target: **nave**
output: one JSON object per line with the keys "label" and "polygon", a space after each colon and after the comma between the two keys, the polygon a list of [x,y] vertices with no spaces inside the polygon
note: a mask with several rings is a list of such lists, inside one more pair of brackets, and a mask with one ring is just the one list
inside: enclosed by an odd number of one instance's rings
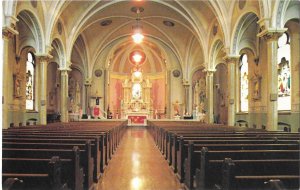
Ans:
{"label": "nave", "polygon": [[128,190],[178,190],[182,189],[178,180],[170,169],[167,162],[159,151],[148,131],[142,127],[135,127],[127,130],[115,154],[109,164],[101,180],[98,185],[98,190],[108,190],[106,189],[117,190],[125,189]]}

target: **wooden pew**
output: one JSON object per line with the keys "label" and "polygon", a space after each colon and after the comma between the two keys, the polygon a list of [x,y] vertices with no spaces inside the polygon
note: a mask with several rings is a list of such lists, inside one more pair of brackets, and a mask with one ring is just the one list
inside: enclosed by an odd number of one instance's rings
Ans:
{"label": "wooden pew", "polygon": [[176,174],[177,170],[177,152],[179,149],[180,141],[183,141],[186,145],[191,140],[195,142],[199,142],[205,140],[216,142],[220,140],[247,140],[254,140],[252,141],[260,140],[277,141],[284,142],[288,142],[292,141],[296,142],[300,139],[297,137],[292,137],[280,136],[273,138],[275,137],[268,137],[258,136],[260,137],[254,136],[238,136],[234,135],[218,136],[214,136],[202,134],[202,136],[191,136],[193,137],[187,136],[182,136],[181,135],[180,140],[177,135],[172,135],[172,141],[171,139],[169,144],[168,151],[170,152],[168,156],[169,163],[173,169]]}
{"label": "wooden pew", "polygon": [[[103,173],[108,161],[107,160],[108,158],[106,145],[105,141],[104,136],[94,137],[96,136],[81,136],[67,135],[56,136],[52,135],[42,136],[33,136],[21,135],[17,136],[5,135],[2,140],[3,140],[4,145],[7,143],[15,143],[15,147],[17,146],[22,147],[22,143],[26,144],[43,143],[52,143],[54,147],[55,146],[59,146],[59,144],[70,144],[70,146],[74,145],[75,146],[79,146],[79,144],[84,144],[89,140],[91,141],[92,155],[94,159],[95,163],[95,167],[96,171],[101,171],[97,173]],[[95,180],[99,179],[100,175],[101,174],[97,174],[97,178],[95,178]],[[19,144],[21,145],[16,145]]]}
{"label": "wooden pew", "polygon": [[79,154],[78,150],[74,149],[74,155],[73,159],[59,159],[59,157],[53,157],[50,159],[24,158],[2,158],[3,167],[2,168],[2,180],[6,182],[3,188],[13,189],[13,183],[19,181],[20,183],[19,187],[22,189],[49,189],[53,190],[58,189],[66,189],[83,190],[83,174],[82,169],[79,168]]}
{"label": "wooden pew", "polygon": [[[195,178],[195,182],[191,181],[188,183],[193,183],[197,188],[202,189],[208,189],[213,188],[215,184],[221,185],[222,175],[222,170],[221,172],[222,167],[219,162],[214,165],[211,164],[210,160],[223,160],[226,158],[231,158],[237,160],[244,160],[249,159],[247,160],[266,159],[294,159],[299,160],[300,150],[208,150],[205,146],[201,151],[201,156],[200,160],[192,160],[190,168],[194,167],[196,171],[195,173],[196,177]],[[189,175],[194,175],[191,170],[187,170],[191,172]]]}
{"label": "wooden pew", "polygon": [[[55,140],[57,139],[51,139],[54,140],[49,142],[47,139],[41,139],[41,141],[39,142],[3,142],[2,145],[3,148],[17,148],[32,149],[30,148],[39,149],[72,149],[72,147],[76,146],[83,150],[86,148],[86,141],[81,141],[70,143],[60,143]],[[98,138],[95,138],[95,141],[91,141],[95,144],[91,144],[91,155],[94,161],[93,166],[94,166],[93,173],[93,179],[96,184],[100,178],[101,174],[100,165],[101,167],[101,160],[98,141]]]}
{"label": "wooden pew", "polygon": [[207,147],[209,151],[210,150],[299,150],[299,144],[275,144],[277,143],[271,144],[217,144],[196,144],[194,145],[192,141],[188,146],[188,151],[183,154],[181,153],[185,151],[179,152],[181,154],[178,158],[178,172],[179,170],[178,176],[180,180],[184,181],[187,186],[190,187],[193,183],[193,177],[195,173],[196,168],[200,168],[200,162],[195,162],[195,160],[201,160],[201,150],[203,147]]}
{"label": "wooden pew", "polygon": [[[246,190],[255,188],[256,189],[262,188],[269,180],[274,179],[280,180],[284,185],[287,189],[294,190],[299,189],[299,179],[300,181],[299,168],[300,160],[298,159],[269,160],[233,160],[229,158],[224,161],[220,161],[225,164],[223,164],[223,173],[222,186],[224,190]],[[217,160],[212,162],[221,162]]]}
{"label": "wooden pew", "polygon": [[[3,148],[2,151],[2,156],[5,158],[30,158],[35,157],[33,158],[47,159],[51,158],[54,154],[54,156],[58,156],[62,159],[71,159],[74,157],[74,153],[72,149],[36,149],[30,148],[32,149],[28,149],[20,148],[22,149],[14,148]],[[80,150],[79,153],[80,155],[79,160],[80,164],[83,168],[84,178],[84,189],[89,189],[93,188],[93,159],[91,156],[91,145],[89,141],[87,141],[85,150]]]}

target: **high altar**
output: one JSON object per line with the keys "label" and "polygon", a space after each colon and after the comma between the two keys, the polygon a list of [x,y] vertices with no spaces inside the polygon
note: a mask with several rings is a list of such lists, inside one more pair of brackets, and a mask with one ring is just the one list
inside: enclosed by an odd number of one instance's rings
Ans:
{"label": "high altar", "polygon": [[121,102],[121,115],[122,119],[130,119],[129,123],[136,124],[144,124],[147,118],[151,119],[153,114],[153,108],[151,96],[151,92],[152,84],[149,79],[143,79],[142,73],[138,71],[134,71],[132,75],[131,80],[127,78],[122,84],[123,94],[123,99]]}

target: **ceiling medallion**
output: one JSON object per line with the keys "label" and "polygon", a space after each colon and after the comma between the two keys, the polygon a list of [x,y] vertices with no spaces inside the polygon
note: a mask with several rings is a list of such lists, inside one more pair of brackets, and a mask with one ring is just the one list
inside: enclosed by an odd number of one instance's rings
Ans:
{"label": "ceiling medallion", "polygon": [[103,26],[107,26],[111,24],[112,24],[112,20],[105,20],[101,22],[100,25]]}
{"label": "ceiling medallion", "polygon": [[175,70],[172,72],[174,77],[177,78],[180,76],[181,72],[179,70]]}
{"label": "ceiling medallion", "polygon": [[101,77],[102,75],[102,70],[101,69],[97,69],[97,71],[96,69],[94,73],[96,77]]}
{"label": "ceiling medallion", "polygon": [[171,21],[167,20],[164,20],[163,23],[164,25],[170,27],[174,27],[175,25],[175,23]]}
{"label": "ceiling medallion", "polygon": [[247,0],[239,0],[239,9],[241,10],[245,7],[246,1]]}
{"label": "ceiling medallion", "polygon": [[61,22],[58,22],[57,25],[57,29],[59,34],[61,35],[62,33],[62,26]]}

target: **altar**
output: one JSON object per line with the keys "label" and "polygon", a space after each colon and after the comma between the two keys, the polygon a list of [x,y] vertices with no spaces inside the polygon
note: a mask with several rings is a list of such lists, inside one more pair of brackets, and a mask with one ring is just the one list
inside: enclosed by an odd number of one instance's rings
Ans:
{"label": "altar", "polygon": [[131,81],[129,78],[124,80],[123,84],[122,82],[123,92],[124,97],[121,103],[121,118],[126,119],[128,119],[128,124],[129,126],[134,125],[146,125],[147,123],[147,119],[151,119],[153,114],[153,107],[151,97],[151,90],[152,86],[151,82],[147,79],[143,79],[142,74],[138,72],[134,72],[132,76]]}
{"label": "altar", "polygon": [[134,115],[129,115],[127,116],[128,122],[128,126],[145,126],[147,125],[147,121],[148,117],[147,115],[137,114],[132,114]]}

